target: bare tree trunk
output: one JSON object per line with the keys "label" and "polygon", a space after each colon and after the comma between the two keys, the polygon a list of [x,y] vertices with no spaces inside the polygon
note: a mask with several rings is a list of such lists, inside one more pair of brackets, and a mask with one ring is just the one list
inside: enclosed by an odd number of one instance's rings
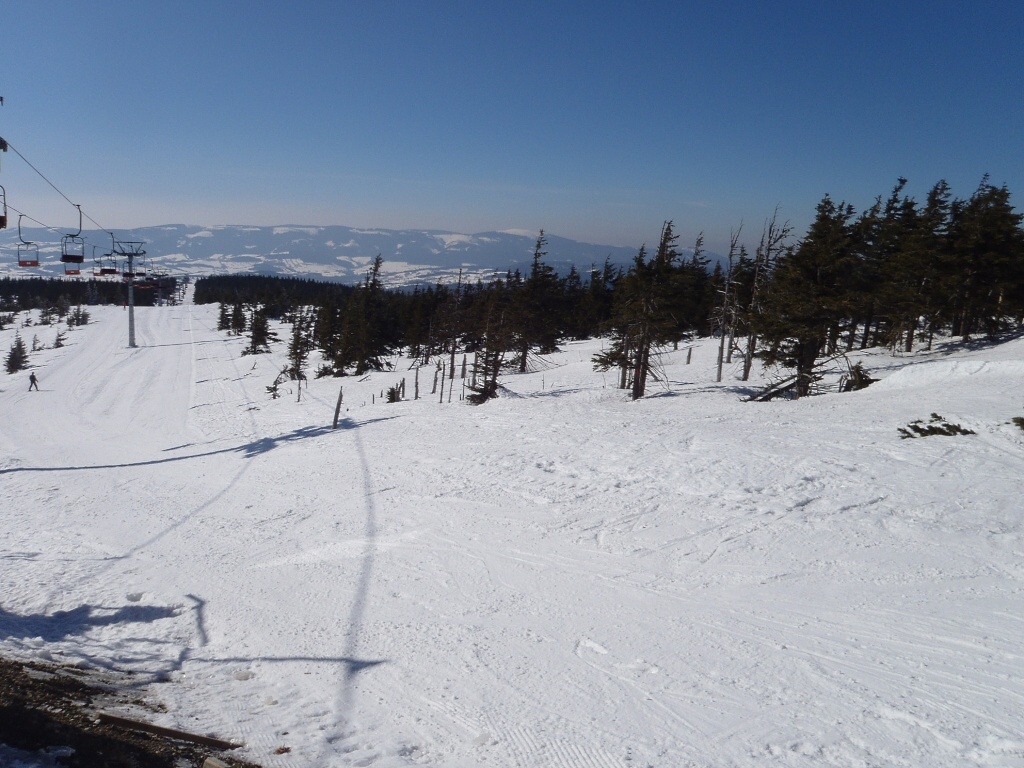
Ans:
{"label": "bare tree trunk", "polygon": [[638,345],[633,374],[632,390],[632,400],[638,399],[644,395],[647,375],[649,371],[651,342],[645,335],[641,338],[641,343]]}
{"label": "bare tree trunk", "polygon": [[742,379],[744,381],[748,381],[750,376],[757,340],[755,335],[752,334],[747,337],[747,344],[744,356]]}
{"label": "bare tree trunk", "polygon": [[631,349],[628,341],[625,341],[623,349],[623,359],[620,365],[620,374],[619,389],[626,389],[628,385],[628,374],[631,356]]}
{"label": "bare tree trunk", "polygon": [[720,334],[720,340],[717,358],[717,367],[716,382],[722,382],[722,376],[724,357],[724,351],[726,340],[725,328],[722,328]]}
{"label": "bare tree trunk", "polygon": [[819,340],[803,341],[798,343],[796,351],[797,367],[796,393],[798,398],[809,395],[813,381],[813,371],[820,344]]}
{"label": "bare tree trunk", "polygon": [[860,349],[866,349],[870,344],[871,337],[870,330],[874,317],[874,302],[869,302],[866,318],[864,321],[864,334],[861,341]]}

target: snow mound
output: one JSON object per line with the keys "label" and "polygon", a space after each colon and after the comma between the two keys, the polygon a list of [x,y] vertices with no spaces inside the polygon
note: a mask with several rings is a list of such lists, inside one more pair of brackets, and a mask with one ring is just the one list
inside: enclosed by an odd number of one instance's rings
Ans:
{"label": "snow mound", "polygon": [[987,361],[982,360],[943,360],[909,365],[893,373],[875,385],[876,389],[904,389],[935,386],[970,377],[1024,377],[1024,361],[1018,360]]}

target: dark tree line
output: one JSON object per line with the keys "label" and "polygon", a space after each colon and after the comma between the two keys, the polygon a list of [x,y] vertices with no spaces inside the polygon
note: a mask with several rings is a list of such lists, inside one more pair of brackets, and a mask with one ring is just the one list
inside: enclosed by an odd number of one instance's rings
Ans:
{"label": "dark tree line", "polygon": [[835,202],[827,194],[817,207],[816,216],[802,241],[782,250],[768,262],[757,309],[747,320],[763,347],[762,357],[769,363],[782,363],[795,369],[795,394],[808,395],[814,379],[814,367],[820,357],[875,346],[910,352],[916,342],[930,346],[934,336],[942,331],[967,340],[978,334],[991,339],[1024,321],[1024,233],[1021,214],[1015,213],[1006,187],[993,187],[986,176],[970,199],[954,199],[944,180],[933,186],[922,204],[903,193],[907,180],[900,178],[887,198],[880,198],[859,216],[849,204]]}
{"label": "dark tree line", "polygon": [[[36,277],[24,278],[5,278],[0,279],[0,311],[6,312],[33,309],[44,309],[61,305],[98,305],[121,304],[127,300],[127,287],[122,282],[107,280],[73,280]],[[175,277],[162,278],[160,284],[135,283],[134,304],[141,306],[152,306],[158,294],[166,297],[174,295],[177,283]]]}
{"label": "dark tree line", "polygon": [[[821,357],[874,346],[910,351],[915,343],[929,344],[938,332],[967,338],[980,333],[990,338],[1024,322],[1024,231],[1006,188],[993,186],[986,177],[968,200],[954,199],[945,181],[935,185],[922,203],[904,194],[906,179],[858,215],[851,205],[824,196],[803,239],[791,243],[791,226],[770,217],[752,256],[734,235],[728,261],[710,266],[699,237],[691,255],[683,256],[671,221],[665,223],[653,254],[642,246],[628,268],[606,264],[560,276],[545,262],[545,236],[540,232],[528,272],[512,271],[487,283],[462,281],[398,290],[383,288],[379,255],[361,283],[351,287],[322,281],[250,276],[200,278],[196,283],[196,302],[222,302],[222,327],[242,334],[257,318],[294,320],[310,310],[309,349],[320,349],[326,362],[316,375],[357,375],[386,368],[388,356],[402,348],[420,365],[435,365],[454,378],[457,358],[472,358],[471,400],[481,403],[496,394],[501,373],[528,371],[535,356],[554,352],[561,340],[607,335],[609,344],[593,361],[599,370],[617,370],[617,384],[635,399],[643,396],[649,381],[660,378],[659,354],[692,336],[722,333],[724,353],[741,355],[745,381],[755,358],[793,368],[793,391],[798,397],[810,393]],[[261,332],[249,345],[254,354],[268,344]]]}
{"label": "dark tree line", "polygon": [[385,289],[380,278],[382,260],[378,256],[362,281],[354,287],[323,281],[257,276],[223,276],[198,278],[195,285],[196,303],[220,302],[219,328],[235,334],[250,333],[249,351],[256,352],[264,342],[251,340],[251,325],[256,317],[293,322],[296,313],[308,308],[314,317],[308,331],[313,348],[320,350],[326,362],[316,375],[357,375],[386,368],[388,357],[397,349],[405,349],[418,365],[444,365],[447,376],[454,377],[457,357],[473,356],[476,385],[493,394],[501,371],[527,371],[534,356],[554,352],[560,339],[583,338],[602,332],[611,316],[614,287],[623,272],[607,262],[584,279],[575,268],[561,277],[545,261],[545,237],[540,233],[528,273],[512,270],[496,280],[422,286],[404,290]]}

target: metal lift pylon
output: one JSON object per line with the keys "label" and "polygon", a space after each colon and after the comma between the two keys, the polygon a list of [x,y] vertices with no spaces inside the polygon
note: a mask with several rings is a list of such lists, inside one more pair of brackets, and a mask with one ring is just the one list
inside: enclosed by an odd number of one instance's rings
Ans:
{"label": "metal lift pylon", "polygon": [[128,348],[136,348],[134,314],[134,288],[135,268],[134,263],[135,259],[143,257],[146,252],[141,248],[145,243],[138,241],[115,241],[114,251],[126,261],[125,270],[121,273],[128,287],[128,298],[127,303],[129,327],[128,334]]}

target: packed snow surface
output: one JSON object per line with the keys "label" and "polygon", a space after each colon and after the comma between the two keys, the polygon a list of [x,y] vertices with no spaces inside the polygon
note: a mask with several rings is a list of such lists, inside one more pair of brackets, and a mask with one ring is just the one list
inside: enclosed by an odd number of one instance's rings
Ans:
{"label": "packed snow surface", "polygon": [[[67,334],[67,347],[51,349],[56,326],[19,327],[22,337],[49,347],[30,354],[42,391],[28,392],[27,372],[0,376],[0,653],[132,671],[160,712],[135,713],[160,724],[245,742],[238,754],[267,766],[676,768],[682,766],[1020,766],[1024,764],[1024,548],[1021,532],[1024,432],[1010,420],[1023,415],[1024,340],[964,347],[948,343],[910,356],[868,355],[865,367],[883,381],[863,391],[790,401],[744,402],[748,388],[731,365],[716,385],[714,339],[667,355],[664,381],[633,403],[589,362],[601,341],[566,344],[530,374],[506,377],[504,397],[477,408],[433,389],[433,367],[419,371],[419,400],[408,361],[364,378],[312,379],[300,395],[290,383],[275,401],[266,389],[285,362],[283,342],[270,355],[242,356],[245,340],[216,331],[216,305],[136,309],[138,349],[127,349],[127,313],[121,307],[91,308],[92,322]],[[897,428],[934,413],[977,434],[900,439]],[[381,391],[406,380],[406,402],[383,404]],[[330,429],[340,387],[344,387],[340,424]],[[17,329],[0,330],[4,352]]]}

